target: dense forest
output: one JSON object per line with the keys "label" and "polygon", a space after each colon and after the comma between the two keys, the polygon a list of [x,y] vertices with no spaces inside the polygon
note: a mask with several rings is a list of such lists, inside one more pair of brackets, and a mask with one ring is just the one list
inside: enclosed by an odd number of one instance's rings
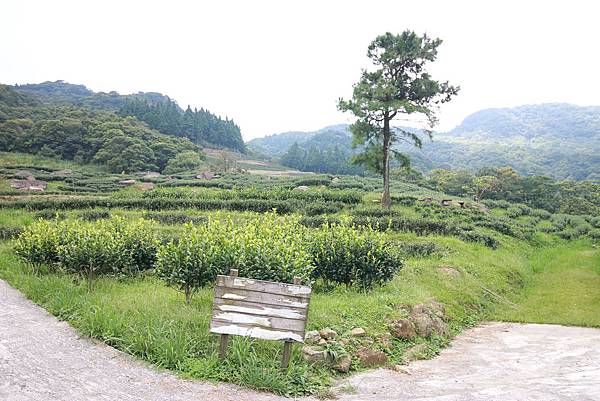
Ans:
{"label": "dense forest", "polygon": [[[577,180],[600,180],[600,107],[583,107],[565,104],[543,104],[516,108],[483,110],[467,117],[463,123],[448,133],[434,133],[433,141],[425,141],[422,150],[408,145],[399,148],[410,156],[413,168],[423,172],[439,169],[466,169],[474,172],[486,167],[495,166],[499,167],[510,166],[522,175],[541,175],[557,178],[567,178]],[[330,148],[331,139],[335,138],[340,149],[348,150],[347,162],[351,156],[351,135],[346,126],[336,125],[319,131],[306,133],[286,133],[253,140],[248,143],[249,148],[260,154],[281,159],[282,163],[288,163],[289,157],[285,154],[295,142],[299,148],[293,150],[306,152],[313,147],[321,150]],[[313,166],[307,165],[302,170],[337,173],[341,166],[330,169],[325,165]]]}
{"label": "dense forest", "polygon": [[9,88],[18,94],[29,95],[45,106],[68,106],[115,113],[123,117],[132,116],[163,134],[186,138],[198,145],[206,145],[227,148],[243,152],[245,148],[239,127],[231,120],[227,118],[223,119],[204,109],[197,110],[188,106],[186,110],[182,110],[175,101],[162,94],[153,92],[121,95],[116,92],[94,92],[82,85],[76,85],[60,81],[36,84],[18,85]]}
{"label": "dense forest", "polygon": [[132,117],[121,117],[113,112],[69,105],[56,105],[48,104],[31,95],[17,92],[4,85],[0,85],[0,150],[30,153],[84,163],[92,163],[104,165],[112,172],[126,172],[146,170],[170,171],[183,162],[182,158],[188,159],[186,164],[199,162],[202,156],[200,147],[186,138],[180,138],[163,134]]}

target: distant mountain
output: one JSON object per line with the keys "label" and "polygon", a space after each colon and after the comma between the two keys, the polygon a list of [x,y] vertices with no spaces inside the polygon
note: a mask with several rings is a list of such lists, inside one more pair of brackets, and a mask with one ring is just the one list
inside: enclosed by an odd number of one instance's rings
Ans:
{"label": "distant mountain", "polygon": [[[435,133],[433,142],[425,141],[422,151],[405,144],[398,148],[410,155],[414,167],[423,172],[438,168],[478,170],[485,167],[500,166],[511,166],[524,175],[544,175],[557,178],[600,180],[600,107],[584,107],[567,104],[542,104],[516,107],[481,110],[469,116],[457,127],[446,133]],[[251,150],[255,148],[272,157],[281,157],[296,141],[300,148],[314,147],[324,149],[336,144],[341,148],[350,149],[351,137],[346,125],[338,125],[313,132],[288,134],[280,140],[278,135],[254,140],[247,143]]]}
{"label": "distant mountain", "polygon": [[228,148],[245,153],[245,147],[239,127],[231,120],[221,118],[203,109],[198,110],[189,108],[185,111],[173,100],[167,96],[156,92],[139,92],[135,94],[123,95],[113,91],[107,93],[103,92],[95,92],[82,85],[71,84],[63,81],[56,81],[33,84],[17,85],[10,87],[14,92],[34,99],[46,106],[71,106],[113,112],[125,117],[132,116],[145,123],[163,134],[187,138],[196,144]]}

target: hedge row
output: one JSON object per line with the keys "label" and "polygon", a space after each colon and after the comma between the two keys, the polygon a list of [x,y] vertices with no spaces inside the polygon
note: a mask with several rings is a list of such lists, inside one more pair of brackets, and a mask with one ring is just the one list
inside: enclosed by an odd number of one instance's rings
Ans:
{"label": "hedge row", "polygon": [[215,218],[202,225],[187,224],[181,236],[166,243],[156,236],[152,221],[141,219],[130,222],[118,217],[90,223],[78,221],[41,220],[27,227],[16,241],[15,248],[17,254],[33,264],[45,264],[86,276],[90,284],[97,275],[132,274],[154,267],[156,274],[167,282],[184,290],[188,301],[195,289],[214,282],[216,275],[225,273],[235,267],[243,277],[292,283],[294,277],[300,277],[306,284],[318,279],[329,283],[344,284],[366,289],[389,280],[402,265],[398,248],[388,243],[383,234],[369,228],[362,229],[344,225],[327,225],[318,230],[308,230],[301,225],[297,217],[284,217],[271,213],[258,216],[245,224],[235,224],[229,219]]}

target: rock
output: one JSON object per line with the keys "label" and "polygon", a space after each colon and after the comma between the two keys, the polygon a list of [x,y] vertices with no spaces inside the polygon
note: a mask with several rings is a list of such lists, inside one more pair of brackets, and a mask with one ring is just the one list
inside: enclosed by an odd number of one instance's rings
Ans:
{"label": "rock", "polygon": [[71,175],[72,175],[73,171],[70,169],[65,169],[61,170],[53,171],[49,174],[52,176],[59,177],[67,177]]}
{"label": "rock", "polygon": [[350,332],[350,336],[355,337],[362,337],[366,336],[366,332],[363,328],[359,327],[355,327],[357,328],[353,328]]}
{"label": "rock", "polygon": [[386,348],[389,349],[391,349],[393,345],[391,341],[391,335],[388,333],[386,333],[379,338],[380,343]]}
{"label": "rock", "polygon": [[360,347],[357,351],[357,355],[363,365],[367,367],[371,367],[384,365],[387,361],[387,356],[384,352],[377,350],[370,349],[365,347]]}
{"label": "rock", "polygon": [[336,360],[334,365],[333,366],[334,369],[340,372],[344,373],[348,373],[350,369],[352,361],[352,359],[351,355],[346,354],[341,356]]}
{"label": "rock", "polygon": [[210,172],[202,172],[195,177],[198,179],[211,180],[214,178],[216,178],[216,176],[214,173]]}
{"label": "rock", "polygon": [[346,346],[351,342],[347,339],[340,339],[339,342],[342,346]]}
{"label": "rock", "polygon": [[134,185],[136,182],[136,180],[132,179],[129,179],[125,180],[119,181],[119,184],[128,186],[130,185]]}
{"label": "rock", "polygon": [[153,183],[149,182],[143,182],[145,183],[141,183],[136,187],[143,191],[150,190],[154,189],[155,185]]}
{"label": "rock", "polygon": [[320,347],[308,346],[304,346],[301,350],[303,357],[307,362],[312,364],[315,363],[323,363],[327,362],[327,352]]}
{"label": "rock", "polygon": [[416,305],[411,308],[411,320],[414,325],[416,333],[420,336],[425,337],[431,336],[433,334],[442,335],[446,334],[448,328],[445,322],[445,309],[442,304],[435,302],[431,302],[426,304],[420,304]]}
{"label": "rock", "polygon": [[415,326],[410,320],[406,319],[400,319],[393,322],[391,326],[391,331],[394,337],[401,339],[408,340],[412,340],[416,335]]}
{"label": "rock", "polygon": [[340,182],[341,182],[340,178],[336,177],[334,177],[331,182],[332,184],[336,184]]}
{"label": "rock", "polygon": [[327,339],[332,339],[336,338],[338,334],[333,330],[330,328],[325,328],[321,330],[320,329],[319,333],[322,338]]}
{"label": "rock", "polygon": [[308,191],[309,189],[309,187],[307,186],[302,185],[302,186],[295,187],[294,190],[301,191]]}
{"label": "rock", "polygon": [[410,348],[404,353],[403,357],[406,362],[409,362],[421,359],[426,356],[425,354],[428,349],[428,348],[427,344],[423,343],[414,346]]}
{"label": "rock", "polygon": [[47,182],[39,180],[31,179],[29,177],[25,180],[10,180],[10,186],[15,189],[23,190],[36,191],[41,192],[45,190],[47,186]]}
{"label": "rock", "polygon": [[312,331],[310,331],[306,332],[305,337],[305,341],[307,344],[311,344],[318,343],[321,338],[321,337],[318,331],[314,330]]}
{"label": "rock", "polygon": [[443,274],[447,276],[452,278],[456,278],[460,276],[460,272],[456,269],[452,267],[443,265],[438,267],[438,271]]}
{"label": "rock", "polygon": [[399,373],[406,374],[410,375],[411,373],[410,369],[406,366],[400,365],[395,365],[393,368],[393,370]]}
{"label": "rock", "polygon": [[325,345],[328,343],[327,340],[326,340],[322,338],[318,341],[318,345],[324,346]]}
{"label": "rock", "polygon": [[25,178],[36,175],[32,172],[33,171],[28,170],[19,170],[12,175],[15,177]]}

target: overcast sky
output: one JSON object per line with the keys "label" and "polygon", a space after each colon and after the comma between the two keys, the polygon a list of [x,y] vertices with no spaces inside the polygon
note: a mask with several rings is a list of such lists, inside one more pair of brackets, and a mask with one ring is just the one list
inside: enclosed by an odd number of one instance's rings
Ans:
{"label": "overcast sky", "polygon": [[168,94],[182,106],[204,107],[219,115],[232,117],[240,126],[245,140],[289,130],[315,130],[327,125],[351,121],[351,117],[337,112],[335,103],[340,96],[349,97],[362,68],[368,66],[366,48],[376,35],[389,31],[395,33],[410,29],[444,39],[438,59],[431,68],[434,78],[462,86],[459,96],[441,109],[439,130],[447,130],[458,124],[469,114],[483,108],[547,102],[566,102],[584,105],[600,105],[600,8],[595,1],[456,1],[375,0],[351,1],[174,1],[56,1],[3,0],[0,4],[0,83],[33,83],[59,79],[85,85],[96,91],[116,90],[121,93],[152,91]]}

